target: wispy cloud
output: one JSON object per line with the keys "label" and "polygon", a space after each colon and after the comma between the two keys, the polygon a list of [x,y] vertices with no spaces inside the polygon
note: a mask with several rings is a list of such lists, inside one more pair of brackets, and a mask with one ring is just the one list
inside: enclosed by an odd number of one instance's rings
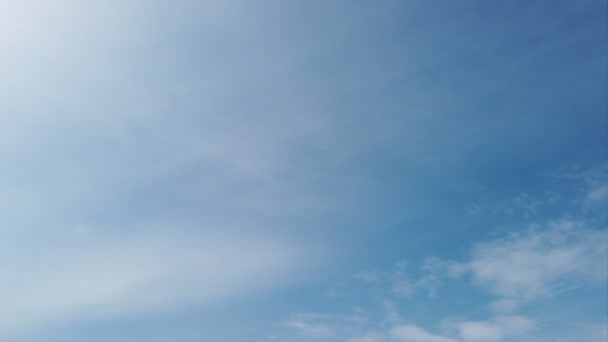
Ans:
{"label": "wispy cloud", "polygon": [[351,314],[339,315],[312,313],[301,313],[294,315],[288,320],[280,324],[295,331],[297,335],[303,338],[319,341],[330,341],[341,340],[346,336],[351,336],[365,330],[369,323],[369,318],[366,312],[359,310],[355,310]]}
{"label": "wispy cloud", "polygon": [[[298,278],[297,272],[305,270],[301,251],[296,245],[269,237],[212,235],[188,236],[149,234],[148,236],[123,239],[108,239],[101,241],[79,239],[68,244],[54,246],[52,251],[44,250],[43,260],[33,258],[14,264],[12,268],[4,269],[5,279],[0,285],[0,290],[4,295],[0,322],[0,332],[4,337],[11,333],[43,327],[50,324],[59,325],[76,320],[108,319],[146,312],[150,313],[168,309],[191,302],[214,305],[223,298],[241,296],[274,287],[290,279],[294,280]],[[14,260],[20,256],[3,251],[3,261]]]}
{"label": "wispy cloud", "polygon": [[521,233],[515,233],[504,239],[479,244],[473,248],[471,261],[454,267],[459,271],[471,274],[476,283],[487,288],[493,293],[499,296],[526,301],[562,290],[594,283],[603,283],[607,276],[605,256],[608,236],[605,231],[589,230],[580,222],[563,221],[549,223],[547,227],[533,227]]}
{"label": "wispy cloud", "polygon": [[451,330],[456,332],[459,339],[464,342],[493,342],[502,341],[506,339],[510,340],[520,338],[524,338],[536,328],[536,322],[528,317],[517,315],[509,315],[505,316],[496,316],[487,321],[450,321],[445,323],[446,327]]}
{"label": "wispy cloud", "polygon": [[[511,230],[501,235],[473,242],[466,257],[462,260],[452,259],[428,258],[417,263],[401,261],[391,268],[358,272],[354,278],[367,286],[367,295],[381,300],[382,309],[362,326],[350,321],[351,328],[334,332],[336,338],[351,341],[456,341],[470,342],[511,341],[531,338],[543,340],[551,335],[544,320],[550,318],[537,310],[528,310],[540,303],[557,303],[571,295],[591,289],[602,290],[608,285],[608,234],[597,211],[589,211],[587,205],[588,193],[593,193],[599,183],[587,177],[576,177],[579,185],[594,184],[589,187],[583,187],[577,196],[557,200],[544,191],[538,196],[526,195],[527,200],[546,208],[554,206],[553,210],[545,210],[533,217],[523,215],[522,228]],[[472,303],[470,307],[460,307],[449,315],[433,315],[442,324],[421,324],[412,318],[417,308],[439,305],[437,298],[444,305],[454,305],[459,302],[458,297]],[[518,210],[522,210],[519,201],[501,201],[500,206],[510,202]],[[600,334],[587,335],[581,331],[577,334],[597,341]],[[566,214],[554,209],[567,207]],[[356,335],[344,333],[359,329]],[[572,327],[579,323],[565,322]],[[376,309],[368,307],[370,313]],[[605,295],[599,301],[606,301]],[[349,292],[342,287],[341,292]]]}
{"label": "wispy cloud", "polygon": [[442,336],[438,335],[432,334],[419,327],[412,325],[402,325],[394,327],[390,330],[390,336],[396,340],[404,342],[409,341],[417,341],[440,342],[455,342],[456,340]]}
{"label": "wispy cloud", "polygon": [[[351,1],[147,0],[0,0],[0,298],[0,339],[151,339],[180,330],[197,339],[246,339],[271,321],[297,337],[370,340],[429,339],[519,338],[505,316],[535,333],[546,325],[536,310],[583,292],[580,311],[590,312],[601,286],[601,239],[605,239],[606,165],[586,170],[605,158],[605,140],[606,4],[595,0],[523,6],[506,2]],[[355,286],[335,286],[326,302],[299,305],[338,277]],[[542,191],[544,170],[568,164],[553,174],[554,187]],[[598,312],[572,322],[595,327]],[[296,314],[317,309],[327,314]]]}

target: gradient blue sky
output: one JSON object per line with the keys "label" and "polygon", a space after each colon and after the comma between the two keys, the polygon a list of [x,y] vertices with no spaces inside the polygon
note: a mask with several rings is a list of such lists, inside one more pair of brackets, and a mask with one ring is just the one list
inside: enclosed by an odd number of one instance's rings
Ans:
{"label": "gradient blue sky", "polygon": [[607,2],[603,0],[424,1],[136,0],[0,0],[0,341],[325,341],[380,342],[605,341],[608,337],[608,214]]}

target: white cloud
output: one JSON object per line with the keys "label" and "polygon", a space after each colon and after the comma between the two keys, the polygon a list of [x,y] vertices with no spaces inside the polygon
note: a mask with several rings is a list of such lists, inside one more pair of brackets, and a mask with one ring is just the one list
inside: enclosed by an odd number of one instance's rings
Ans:
{"label": "white cloud", "polygon": [[439,335],[432,334],[421,328],[417,326],[413,325],[400,325],[392,328],[390,331],[391,336],[398,341],[403,342],[456,342],[456,340]]}
{"label": "white cloud", "polygon": [[[282,324],[284,326],[295,331],[297,335],[306,338],[312,338],[316,340],[343,340],[350,336],[356,335],[367,328],[368,320],[364,312],[357,310],[351,314],[347,315],[337,315],[313,313],[301,313],[294,315],[288,320]],[[374,334],[365,334],[369,339]]]}
{"label": "white cloud", "polygon": [[[376,342],[394,341],[399,342],[456,342],[456,339],[430,332],[421,327],[411,323],[405,323],[394,307],[394,303],[385,300],[384,311],[385,318],[381,324],[373,320],[366,311],[359,309],[354,309],[353,313],[348,315],[311,313],[302,313],[294,315],[282,325],[294,331],[300,337],[294,340],[307,339],[318,341]],[[286,337],[289,341],[292,338]]]}
{"label": "white cloud", "polygon": [[[368,285],[383,298],[382,311],[385,317],[381,324],[372,325],[370,331],[356,336],[372,340],[433,341],[490,342],[524,338],[534,332],[538,326],[536,320],[516,313],[531,302],[549,298],[585,286],[603,286],[608,279],[607,251],[608,235],[604,230],[587,227],[583,220],[559,220],[540,225],[532,225],[527,229],[499,238],[474,244],[469,259],[463,262],[449,261],[432,258],[424,260],[417,268],[411,267],[405,262],[399,262],[392,269],[361,272],[355,277]],[[473,278],[474,287],[468,286],[476,298],[475,291],[485,290],[497,298],[488,303],[489,315],[486,320],[468,320],[446,316],[448,334],[435,335],[414,324],[403,324],[403,317],[398,310],[397,299],[420,300],[420,296],[412,298],[418,289],[427,289],[430,298],[439,284],[456,280],[465,273]]]}
{"label": "white cloud", "polygon": [[503,336],[502,332],[498,326],[485,322],[470,322],[463,322],[458,324],[458,328],[459,334],[463,341],[468,342],[497,342],[502,340]]}
{"label": "white cloud", "polygon": [[558,291],[591,283],[604,282],[607,275],[606,248],[607,236],[606,232],[587,229],[578,221],[559,221],[550,223],[545,227],[533,227],[521,233],[513,234],[506,238],[479,244],[474,248],[471,260],[460,266],[465,271],[470,273],[477,284],[487,288],[493,293],[499,296],[524,301],[552,294]]}
{"label": "white cloud", "polygon": [[304,336],[311,338],[327,338],[335,336],[335,332],[332,327],[326,324],[322,323],[315,323],[307,322],[300,320],[294,320],[286,321],[285,325],[298,331],[298,333]]}
{"label": "white cloud", "polygon": [[382,342],[386,340],[385,336],[382,334],[375,332],[369,332],[363,335],[349,338],[345,341],[349,342]]}
{"label": "white cloud", "polygon": [[337,315],[315,314],[298,314],[283,325],[297,331],[300,336],[317,340],[323,340],[357,342],[383,342],[387,341],[404,342],[499,342],[505,339],[518,338],[526,336],[536,328],[536,322],[528,317],[517,315],[508,315],[496,316],[486,321],[476,321],[454,320],[443,325],[444,332],[440,334],[433,333],[417,325],[410,323],[398,322],[388,319],[382,324],[376,325],[359,315]]}
{"label": "white cloud", "polygon": [[[389,271],[379,270],[359,273],[357,277],[387,297],[405,295],[410,299],[416,289],[426,289],[431,295],[437,285],[464,274],[470,275],[476,285],[498,297],[487,305],[491,311],[489,319],[477,321],[456,319],[448,325],[463,342],[490,342],[527,336],[537,328],[536,321],[526,316],[515,314],[523,305],[544,298],[558,295],[562,292],[589,285],[602,285],[607,281],[608,263],[606,258],[608,238],[606,231],[586,227],[584,221],[560,220],[540,225],[531,225],[528,229],[492,240],[474,244],[469,260],[464,262],[451,262],[433,258],[425,260],[418,268],[418,276],[414,277],[405,262],[401,262]],[[456,340],[450,335],[433,335],[421,328],[413,325],[398,325],[402,320],[393,301],[384,300],[386,321],[394,326],[384,333],[394,338],[400,337],[405,341]],[[377,331],[371,336],[378,337]]]}
{"label": "white cloud", "polygon": [[309,313],[296,315],[282,325],[295,330],[300,337],[317,341],[336,341],[359,342],[384,342],[388,341],[403,342],[458,342],[455,339],[440,335],[431,333],[424,329],[413,324],[401,324],[393,322],[387,326],[374,328],[368,324],[370,323],[365,317],[360,314],[346,315],[338,315],[316,314]]}
{"label": "white cloud", "polygon": [[507,338],[515,337],[520,338],[531,332],[536,326],[536,322],[527,317],[519,315],[511,315],[509,316],[497,316],[488,321],[463,321],[452,323],[459,335],[461,340],[465,342],[497,342]]}

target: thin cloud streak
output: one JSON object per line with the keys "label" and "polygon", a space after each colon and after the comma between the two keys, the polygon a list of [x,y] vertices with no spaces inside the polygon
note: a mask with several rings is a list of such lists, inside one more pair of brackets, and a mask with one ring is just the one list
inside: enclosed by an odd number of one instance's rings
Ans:
{"label": "thin cloud streak", "polygon": [[[194,303],[215,305],[223,299],[254,293],[299,279],[299,273],[309,269],[311,258],[303,255],[299,247],[290,242],[267,237],[210,235],[193,236],[159,235],[148,234],[148,236],[101,240],[78,237],[63,245],[47,246],[42,257],[44,262],[34,259],[8,264],[11,268],[3,270],[12,280],[0,282],[0,291],[6,296],[2,306],[0,331],[1,335],[42,328],[47,325],[59,325],[76,320],[113,319],[140,313],[155,313]],[[3,259],[10,262],[17,259],[20,255],[3,255]]]}

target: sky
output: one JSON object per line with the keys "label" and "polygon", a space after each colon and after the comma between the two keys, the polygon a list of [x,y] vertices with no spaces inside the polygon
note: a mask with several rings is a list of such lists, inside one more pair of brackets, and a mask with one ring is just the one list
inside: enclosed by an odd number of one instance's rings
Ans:
{"label": "sky", "polygon": [[140,341],[293,341],[412,342],[607,341],[608,331],[608,3],[604,0],[465,0],[290,1],[272,0],[0,0],[0,341]]}

